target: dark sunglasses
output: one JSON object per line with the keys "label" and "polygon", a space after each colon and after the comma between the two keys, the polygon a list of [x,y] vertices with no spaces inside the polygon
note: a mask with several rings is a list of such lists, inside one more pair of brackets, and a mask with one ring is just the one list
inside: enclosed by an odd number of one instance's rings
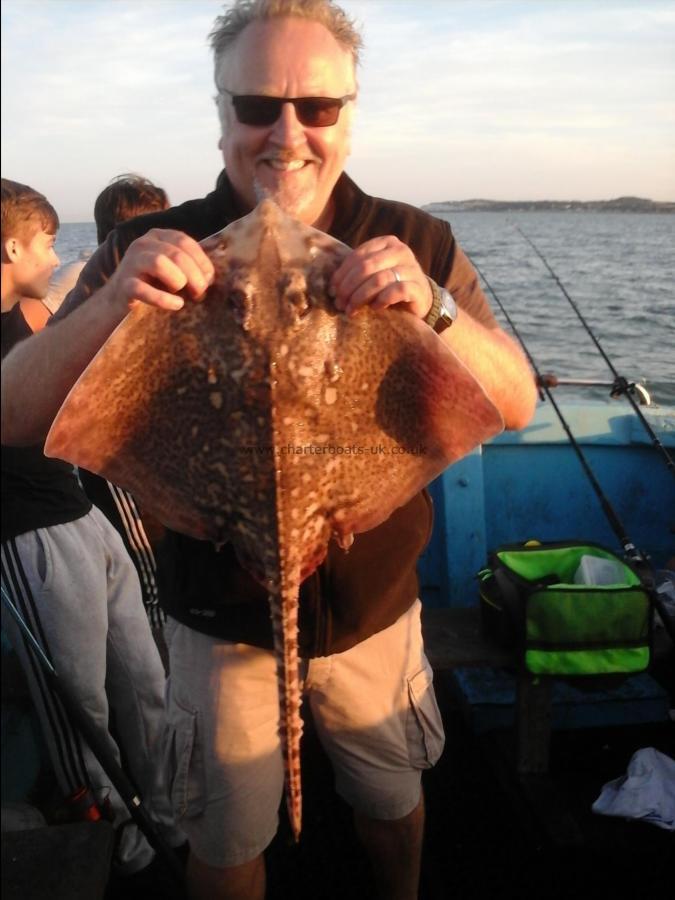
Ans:
{"label": "dark sunglasses", "polygon": [[355,99],[356,93],[339,98],[314,97],[280,98],[262,95],[236,95],[224,89],[218,91],[231,96],[237,119],[242,124],[258,127],[270,126],[276,122],[281,114],[284,103],[293,103],[298,120],[307,127],[326,127],[334,125],[338,119],[341,108],[348,102]]}

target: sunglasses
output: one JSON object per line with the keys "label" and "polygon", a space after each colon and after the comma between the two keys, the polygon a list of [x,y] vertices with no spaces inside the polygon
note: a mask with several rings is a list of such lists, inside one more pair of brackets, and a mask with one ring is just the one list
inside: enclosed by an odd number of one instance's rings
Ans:
{"label": "sunglasses", "polygon": [[339,98],[314,97],[280,98],[262,95],[236,95],[224,89],[219,89],[219,93],[224,93],[231,96],[237,119],[242,124],[257,127],[269,126],[275,123],[281,115],[283,105],[287,103],[293,104],[298,120],[307,127],[328,127],[336,124],[341,109],[348,102],[355,99],[356,93]]}

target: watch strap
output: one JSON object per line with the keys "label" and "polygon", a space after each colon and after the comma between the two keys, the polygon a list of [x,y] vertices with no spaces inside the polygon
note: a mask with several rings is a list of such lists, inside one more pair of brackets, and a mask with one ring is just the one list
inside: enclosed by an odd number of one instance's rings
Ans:
{"label": "watch strap", "polygon": [[433,329],[440,318],[442,298],[438,285],[431,278],[427,276],[428,281],[432,292],[432,304],[430,309],[424,319],[425,323]]}

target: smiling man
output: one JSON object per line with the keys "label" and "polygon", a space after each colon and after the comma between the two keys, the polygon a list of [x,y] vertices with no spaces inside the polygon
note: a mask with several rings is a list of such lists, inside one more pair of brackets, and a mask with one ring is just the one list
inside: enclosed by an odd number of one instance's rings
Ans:
{"label": "smiling man", "polygon": [[[338,42],[327,28],[317,21],[286,18],[278,20],[254,21],[232,42],[228,42],[228,32],[215,33],[217,99],[223,134],[220,144],[227,172],[242,208],[250,209],[265,196],[269,196],[295,218],[327,232],[333,217],[331,195],[350,150],[350,132],[356,88],[355,64],[352,53]],[[280,104],[281,98],[302,98]]]}
{"label": "smiling man", "polygon": [[[145,302],[170,312],[200,297],[213,277],[213,266],[197,242],[250,211],[262,197],[271,197],[296,218],[330,233],[353,249],[335,273],[332,284],[337,309],[353,316],[364,304],[380,310],[398,303],[436,330],[481,383],[510,429],[524,426],[532,415],[536,397],[533,378],[520,351],[497,325],[468,260],[457,245],[448,225],[408,205],[367,196],[344,172],[357,89],[356,72],[361,41],[351,21],[332,0],[238,0],[218,19],[211,35],[224,167],[213,194],[118,227],[91,260],[50,328],[15,350],[4,365],[3,441],[42,440],[72,383],[134,302]],[[348,555],[332,543],[325,564],[302,585],[300,653],[308,661],[305,688],[319,735],[334,766],[337,790],[354,809],[356,828],[370,856],[381,897],[408,900],[417,896],[424,820],[421,775],[440,755],[444,738],[421,636],[416,563],[432,528],[429,499],[421,492],[379,527],[358,536]],[[216,551],[211,545],[169,532],[161,568],[168,614],[171,674],[169,701],[175,756],[172,776],[181,824],[190,838],[189,884],[192,898],[263,898],[265,890],[263,852],[276,832],[283,784],[276,677],[266,591],[241,568],[229,544]],[[24,372],[31,371],[35,399],[30,408],[20,390]]]}

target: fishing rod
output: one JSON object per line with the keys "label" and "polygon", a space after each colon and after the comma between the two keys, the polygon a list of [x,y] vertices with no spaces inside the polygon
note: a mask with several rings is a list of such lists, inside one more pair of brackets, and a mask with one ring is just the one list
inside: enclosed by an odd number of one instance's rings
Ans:
{"label": "fishing rod", "polygon": [[158,832],[146,810],[136,789],[116,761],[108,746],[93,728],[89,718],[72,696],[68,688],[59,677],[52,663],[35,637],[18,609],[13,602],[3,583],[0,587],[3,602],[15,621],[44,672],[48,682],[60,700],[68,716],[86,742],[125,804],[130,814],[150,844],[162,858],[172,876],[182,885],[184,878],[183,869],[175,853]]}
{"label": "fishing rod", "polygon": [[625,394],[629,402],[655,447],[661,452],[670,471],[675,477],[675,463],[670,455],[658,437],[633,398],[629,382],[617,372],[614,366],[602,347],[596,336],[586,321],[579,308],[541,251],[516,222],[513,226],[523,238],[527,242],[544,265],[566,298],[614,376],[613,395]]}
{"label": "fishing rod", "polygon": [[[610,394],[612,398],[618,397],[624,391],[617,391],[616,386],[616,382],[607,382],[594,379],[580,379],[560,378],[553,373],[543,373],[542,378],[549,387],[568,386],[601,387],[611,389]],[[638,382],[629,382],[627,388],[630,393],[639,395],[641,405],[651,406],[651,397],[644,385]]]}
{"label": "fishing rod", "polygon": [[652,606],[656,609],[671,640],[675,645],[675,626],[671,621],[665,606],[656,589],[652,570],[645,556],[633,543],[628,536],[622,523],[604,493],[571,429],[553,396],[549,386],[543,378],[533,357],[501,300],[483,272],[471,257],[472,264],[483,280],[491,295],[495,300],[520,344],[537,377],[538,383],[552,405],[576,455],[595,492],[601,507],[608,521],[620,543],[628,560],[633,565]]}

